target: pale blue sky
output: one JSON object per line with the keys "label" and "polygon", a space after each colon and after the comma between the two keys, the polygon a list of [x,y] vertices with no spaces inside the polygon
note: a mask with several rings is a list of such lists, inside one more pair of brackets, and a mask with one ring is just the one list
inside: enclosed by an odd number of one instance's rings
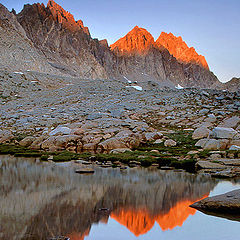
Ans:
{"label": "pale blue sky", "polygon": [[[57,3],[73,14],[76,20],[82,19],[85,25],[89,27],[92,36],[101,39],[106,38],[110,44],[122,37],[136,25],[146,28],[156,40],[162,31],[171,32],[177,36],[181,36],[189,46],[194,46],[198,53],[204,55],[206,58],[211,70],[218,76],[219,80],[224,81],[230,80],[233,77],[240,77],[240,62],[239,58],[240,54],[240,0],[89,0],[85,1],[71,0],[56,0]],[[14,7],[17,12],[21,10],[24,4],[37,2],[30,0],[0,0],[0,2],[10,9]],[[41,1],[46,5],[48,0]]]}

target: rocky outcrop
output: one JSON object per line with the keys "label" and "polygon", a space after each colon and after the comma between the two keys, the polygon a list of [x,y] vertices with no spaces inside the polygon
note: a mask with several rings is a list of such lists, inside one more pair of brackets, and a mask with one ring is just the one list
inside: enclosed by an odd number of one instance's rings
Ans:
{"label": "rocky outcrop", "polygon": [[[208,136],[206,136],[199,134],[199,138],[196,138],[196,132],[201,131],[198,129],[202,129],[203,128],[196,129],[194,133],[193,134],[193,139],[200,139],[196,144],[196,146],[201,147],[206,150],[224,150],[228,148],[231,148],[231,146],[240,146],[240,133],[236,130],[232,128],[227,128],[218,126],[218,127],[213,128],[213,130],[209,132]],[[237,117],[227,118],[226,121],[229,125],[233,122],[231,119],[235,120],[239,118]],[[237,125],[234,120],[235,129]],[[208,137],[209,138],[204,138],[204,137]],[[224,123],[223,121],[222,124]]]}

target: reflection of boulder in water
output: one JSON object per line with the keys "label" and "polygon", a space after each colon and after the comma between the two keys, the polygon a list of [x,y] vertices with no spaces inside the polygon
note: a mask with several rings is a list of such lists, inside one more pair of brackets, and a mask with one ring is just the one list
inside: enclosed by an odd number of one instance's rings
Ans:
{"label": "reflection of boulder in water", "polygon": [[[208,177],[185,174],[173,174],[165,175],[161,181],[147,181],[143,184],[142,179],[138,181],[125,180],[124,182],[107,181],[103,186],[99,185],[98,188],[105,188],[98,192],[106,192],[98,198],[89,198],[88,201],[82,199],[81,193],[78,196],[78,190],[73,190],[70,192],[54,198],[52,202],[44,206],[32,220],[27,229],[24,239],[46,239],[49,237],[61,235],[68,236],[78,236],[79,239],[84,239],[84,237],[90,230],[92,223],[107,222],[109,215],[120,223],[124,225],[137,236],[148,232],[153,226],[156,220],[163,230],[171,229],[177,226],[181,226],[190,214],[194,214],[195,210],[188,208],[190,204],[208,194],[215,185]],[[90,196],[92,188],[89,182],[88,187]],[[34,236],[37,238],[29,238],[26,236]],[[100,209],[109,208],[109,211]]]}

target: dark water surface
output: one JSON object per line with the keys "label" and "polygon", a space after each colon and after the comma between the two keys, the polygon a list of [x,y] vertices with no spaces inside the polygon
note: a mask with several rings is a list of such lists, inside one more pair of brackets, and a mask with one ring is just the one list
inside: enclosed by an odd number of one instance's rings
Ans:
{"label": "dark water surface", "polygon": [[44,240],[59,236],[65,236],[73,240],[131,240],[135,239],[168,240],[180,239],[231,240],[240,239],[240,223],[225,219],[206,215],[188,207],[192,203],[205,197],[223,193],[231,190],[240,188],[240,182],[234,181],[220,181],[205,175],[196,175],[180,172],[140,169],[130,169],[123,172],[117,169],[97,169],[94,175],[78,175],[73,170],[78,167],[75,163],[57,165],[48,163],[41,163],[34,160],[18,159],[8,156],[0,156],[0,239],[7,240]]}

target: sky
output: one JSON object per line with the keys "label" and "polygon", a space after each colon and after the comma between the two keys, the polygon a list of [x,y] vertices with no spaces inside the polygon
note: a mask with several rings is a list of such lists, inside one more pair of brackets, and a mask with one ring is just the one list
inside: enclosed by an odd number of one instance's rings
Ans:
{"label": "sky", "polygon": [[[182,36],[183,40],[191,47],[194,47],[198,53],[205,56],[210,68],[221,81],[225,82],[229,80],[233,77],[240,77],[240,0],[86,0],[54,0],[66,10],[72,13],[76,20],[82,19],[85,26],[89,27],[92,38],[107,39],[110,45],[128,33],[136,25],[145,28],[157,39],[161,32],[171,32],[177,36]],[[18,12],[22,10],[23,5],[28,3],[31,4],[38,1],[26,0],[0,0],[1,3],[11,10],[13,8]],[[42,0],[41,3],[47,4],[48,0]]]}

